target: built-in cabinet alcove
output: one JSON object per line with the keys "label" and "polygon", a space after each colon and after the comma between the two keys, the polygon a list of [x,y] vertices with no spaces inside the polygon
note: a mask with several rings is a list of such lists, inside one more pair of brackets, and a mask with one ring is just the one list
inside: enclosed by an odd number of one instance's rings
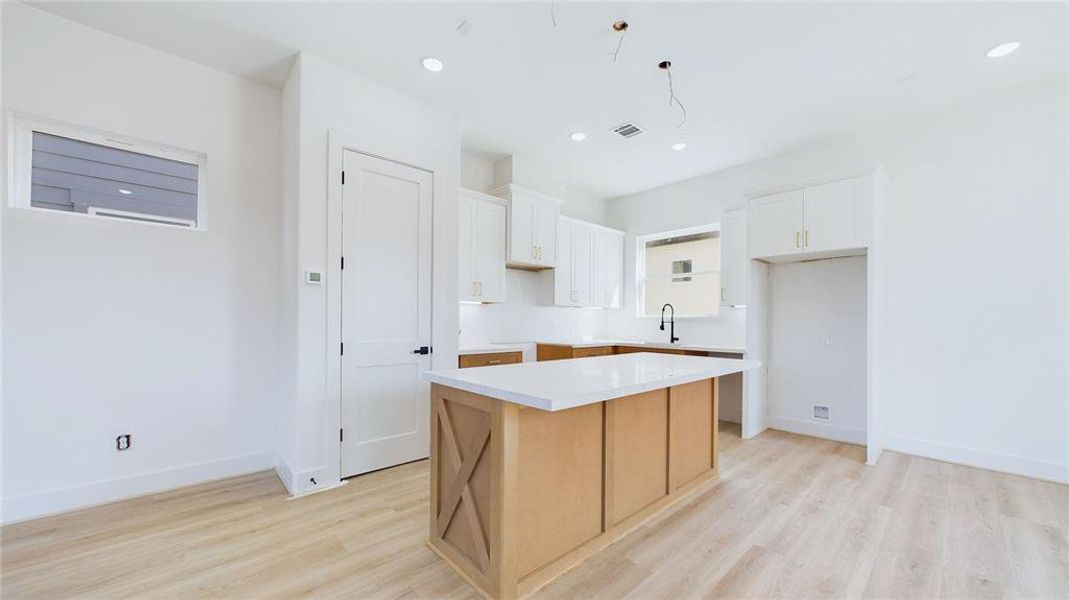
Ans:
{"label": "built-in cabinet alcove", "polygon": [[881,231],[879,217],[887,182],[882,167],[865,171],[825,176],[753,194],[748,201],[748,244],[750,285],[747,331],[749,356],[761,360],[764,367],[748,378],[744,397],[743,436],[752,437],[767,427],[867,446],[867,461],[874,464],[882,449],[880,405],[872,390],[879,357],[874,355],[875,318],[881,292],[872,274],[879,259]]}

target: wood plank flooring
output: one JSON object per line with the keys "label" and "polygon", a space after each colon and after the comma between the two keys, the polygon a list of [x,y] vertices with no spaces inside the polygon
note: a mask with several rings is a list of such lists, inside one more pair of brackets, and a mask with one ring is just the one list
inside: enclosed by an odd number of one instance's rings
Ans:
{"label": "wood plank flooring", "polygon": [[[536,598],[847,598],[1069,598],[1069,487],[886,452],[877,467],[865,467],[862,447],[771,431],[747,442],[739,439],[737,426],[722,424],[720,479],[541,590]],[[4,527],[0,532],[0,596],[7,598],[392,598],[476,598],[476,594],[426,547],[429,475],[426,460],[355,478],[342,488],[291,501],[272,472],[252,475]]]}

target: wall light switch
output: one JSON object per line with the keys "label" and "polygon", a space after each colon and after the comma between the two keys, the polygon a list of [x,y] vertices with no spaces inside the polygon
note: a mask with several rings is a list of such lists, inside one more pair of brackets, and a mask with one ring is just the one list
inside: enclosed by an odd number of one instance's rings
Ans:
{"label": "wall light switch", "polygon": [[311,270],[304,270],[304,283],[307,285],[314,285],[319,286],[323,284],[323,274],[321,271]]}

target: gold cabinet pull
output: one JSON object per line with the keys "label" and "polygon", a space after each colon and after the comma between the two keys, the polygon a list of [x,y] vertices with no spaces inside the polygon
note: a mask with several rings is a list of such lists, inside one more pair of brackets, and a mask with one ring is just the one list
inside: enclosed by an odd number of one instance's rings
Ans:
{"label": "gold cabinet pull", "polygon": [[796,241],[795,239],[796,244],[796,248],[800,248],[801,246],[801,232],[796,230]]}
{"label": "gold cabinet pull", "polygon": [[807,248],[810,245],[809,238],[809,231],[807,228],[805,231],[804,239],[804,243]]}

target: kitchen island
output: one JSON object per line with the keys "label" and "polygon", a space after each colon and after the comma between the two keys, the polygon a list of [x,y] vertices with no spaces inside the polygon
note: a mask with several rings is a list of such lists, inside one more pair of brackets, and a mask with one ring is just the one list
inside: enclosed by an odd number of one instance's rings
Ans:
{"label": "kitchen island", "polygon": [[481,593],[492,598],[524,597],[651,518],[717,474],[717,378],[759,367],[758,361],[642,352],[618,355],[429,372],[425,376],[431,383],[431,438],[430,546]]}

